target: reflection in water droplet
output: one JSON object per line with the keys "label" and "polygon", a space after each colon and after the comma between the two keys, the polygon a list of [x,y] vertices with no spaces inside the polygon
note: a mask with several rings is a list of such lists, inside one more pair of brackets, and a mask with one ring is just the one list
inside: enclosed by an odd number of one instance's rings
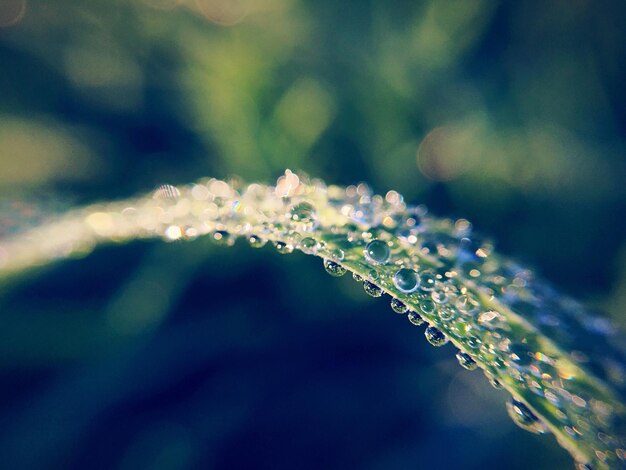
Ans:
{"label": "reflection in water droplet", "polygon": [[329,260],[324,260],[324,267],[327,273],[334,277],[339,277],[343,276],[346,272],[345,268],[339,264],[333,261]]}
{"label": "reflection in water droplet", "polygon": [[543,424],[528,408],[524,403],[511,398],[506,405],[508,414],[518,426],[530,432],[537,434],[542,434],[546,432],[546,428]]}
{"label": "reflection in water droplet", "polygon": [[374,284],[368,281],[364,281],[363,284],[364,289],[367,294],[373,297],[379,297],[382,295],[383,291],[381,288]]}
{"label": "reflection in water droplet", "polygon": [[432,326],[428,326],[425,331],[425,336],[429,343],[437,347],[445,345],[448,341],[448,339],[440,330]]}
{"label": "reflection in water droplet", "polygon": [[298,246],[302,252],[306,253],[307,254],[314,254],[317,252],[318,248],[318,242],[314,239],[310,237],[304,237],[300,242]]}
{"label": "reflection in water droplet", "polygon": [[407,293],[414,292],[418,287],[420,282],[420,278],[416,271],[411,269],[403,268],[395,273],[393,280],[395,286],[402,292]]}
{"label": "reflection in water droplet", "polygon": [[404,314],[408,311],[408,307],[402,302],[395,298],[392,298],[390,303],[391,307],[396,313],[400,314]]}
{"label": "reflection in water droplet", "polygon": [[471,371],[471,370],[475,370],[477,368],[477,364],[467,353],[461,351],[457,352],[456,357],[460,365],[464,368]]}
{"label": "reflection in water droplet", "polygon": [[379,240],[373,240],[367,244],[365,249],[364,254],[367,260],[371,263],[377,265],[385,264],[389,261],[390,255],[390,249],[386,242]]}
{"label": "reflection in water droplet", "polygon": [[363,282],[363,277],[357,273],[355,271],[352,276],[354,280],[358,282]]}

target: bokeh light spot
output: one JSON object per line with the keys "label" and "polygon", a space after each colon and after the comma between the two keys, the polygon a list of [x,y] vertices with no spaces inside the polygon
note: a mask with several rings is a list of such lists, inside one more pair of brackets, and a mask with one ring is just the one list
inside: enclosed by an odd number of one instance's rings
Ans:
{"label": "bokeh light spot", "polygon": [[430,179],[437,181],[450,181],[456,179],[467,170],[467,161],[465,157],[465,150],[468,144],[467,137],[463,134],[455,132],[452,128],[446,127],[438,127],[429,132],[419,146],[417,154],[417,163],[420,170],[424,175]]}
{"label": "bokeh light spot", "polygon": [[242,21],[249,11],[249,2],[246,0],[196,0],[196,4],[203,16],[213,23],[223,26],[232,26]]}
{"label": "bokeh light spot", "polygon": [[0,0],[0,28],[13,26],[20,22],[24,18],[26,11],[26,0]]}

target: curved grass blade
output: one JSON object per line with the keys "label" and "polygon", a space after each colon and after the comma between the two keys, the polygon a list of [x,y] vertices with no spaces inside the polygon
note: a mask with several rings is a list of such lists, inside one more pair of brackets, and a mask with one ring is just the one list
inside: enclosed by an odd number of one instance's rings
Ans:
{"label": "curved grass blade", "polygon": [[365,184],[342,188],[303,178],[287,170],[274,186],[208,179],[183,188],[165,185],[152,194],[138,198],[74,210],[22,234],[0,239],[0,278],[65,257],[87,254],[99,243],[158,237],[170,242],[207,236],[221,244],[232,245],[237,237],[245,237],[254,248],[270,243],[282,254],[296,250],[323,258],[326,271],[337,277],[350,270],[367,293],[375,297],[388,293],[394,311],[405,314],[413,325],[427,324],[424,336],[436,347],[450,342],[458,349],[457,359],[467,370],[481,368],[495,387],[505,389],[512,395],[507,408],[515,423],[534,433],[553,433],[560,444],[570,452],[580,468],[616,468],[626,460],[625,408],[624,403],[626,376],[624,339],[608,319],[591,314],[575,301],[556,292],[527,269],[496,253],[491,243],[474,234],[470,222],[432,217],[424,207],[406,205],[401,195],[391,190],[384,196],[373,194]]}

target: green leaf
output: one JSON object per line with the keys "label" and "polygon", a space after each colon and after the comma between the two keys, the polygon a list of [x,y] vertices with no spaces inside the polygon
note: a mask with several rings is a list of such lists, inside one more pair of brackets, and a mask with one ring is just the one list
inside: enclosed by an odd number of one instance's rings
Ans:
{"label": "green leaf", "polygon": [[172,242],[206,236],[220,244],[232,245],[239,236],[247,239],[254,248],[270,243],[282,254],[296,250],[323,258],[325,270],[335,277],[350,271],[368,294],[377,297],[385,293],[391,296],[392,310],[407,315],[410,326],[426,323],[425,338],[436,347],[450,342],[458,349],[457,358],[465,369],[481,368],[495,387],[506,389],[511,395],[507,410],[517,424],[534,433],[552,433],[581,467],[610,468],[619,466],[626,459],[624,391],[626,379],[624,339],[608,319],[593,315],[577,302],[560,294],[525,268],[495,252],[491,243],[474,234],[469,221],[432,217],[424,206],[408,206],[397,192],[391,191],[384,196],[373,194],[365,184],[343,188],[302,177],[287,170],[274,186],[209,179],[181,188],[165,185],[152,194],[134,199],[76,209],[0,242],[0,276],[5,277],[65,257],[86,255],[99,243],[156,237]]}

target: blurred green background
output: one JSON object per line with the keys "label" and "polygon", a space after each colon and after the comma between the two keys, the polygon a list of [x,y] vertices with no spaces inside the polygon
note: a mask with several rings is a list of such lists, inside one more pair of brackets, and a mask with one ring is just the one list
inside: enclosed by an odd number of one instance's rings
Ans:
{"label": "blurred green background", "polygon": [[[129,196],[164,183],[186,183],[204,176],[240,176],[249,181],[272,181],[287,167],[341,185],[365,180],[380,192],[395,188],[411,203],[426,203],[436,214],[466,217],[497,241],[501,250],[533,265],[559,288],[608,313],[625,326],[626,290],[626,5],[620,1],[503,2],[484,0],[405,1],[255,0],[0,0],[0,197],[5,200],[41,201],[45,216],[57,200],[75,204]],[[449,347],[434,351],[414,328],[390,314],[385,302],[368,299],[351,279],[331,280],[315,259],[252,250],[241,243],[233,249],[216,248],[202,240],[187,244],[134,243],[124,247],[103,247],[86,259],[64,262],[0,286],[0,455],[8,468],[546,468],[569,467],[569,458],[550,437],[535,437],[515,428],[504,411],[505,394],[491,389],[481,374],[460,370]],[[41,205],[0,216],[3,225],[27,226]]]}

